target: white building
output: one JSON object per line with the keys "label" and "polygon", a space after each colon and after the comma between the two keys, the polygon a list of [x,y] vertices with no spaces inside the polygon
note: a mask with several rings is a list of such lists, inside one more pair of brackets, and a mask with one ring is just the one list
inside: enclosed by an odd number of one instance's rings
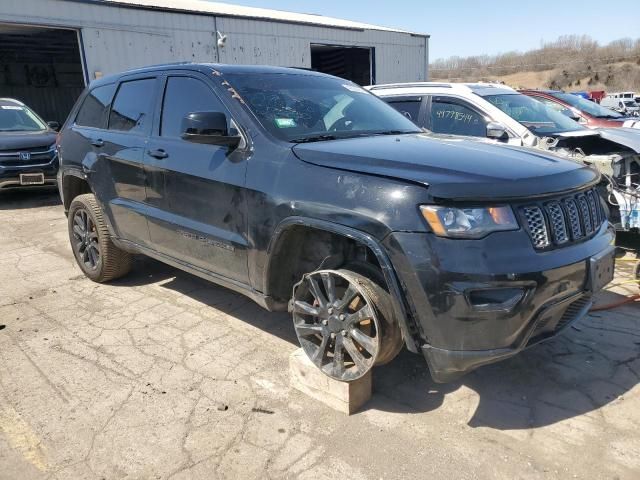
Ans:
{"label": "white building", "polygon": [[428,79],[428,36],[394,29],[322,16],[239,6],[198,0],[0,0],[0,97],[12,97],[21,99],[48,120],[62,121],[86,84],[97,77],[132,68],[159,63],[187,61],[245,64],[263,64],[308,68],[348,78],[360,84],[420,81]]}

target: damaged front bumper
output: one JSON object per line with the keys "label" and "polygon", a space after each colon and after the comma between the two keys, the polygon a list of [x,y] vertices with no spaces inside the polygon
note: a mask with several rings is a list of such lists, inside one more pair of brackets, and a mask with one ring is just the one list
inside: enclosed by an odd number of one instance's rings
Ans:
{"label": "damaged front bumper", "polygon": [[495,233],[482,240],[453,240],[420,233],[392,233],[385,241],[396,271],[405,289],[414,314],[417,332],[433,378],[437,382],[449,382],[480,366],[512,356],[532,345],[556,335],[581,317],[590,309],[593,290],[603,287],[602,282],[594,281],[597,276],[591,266],[595,259],[606,258],[606,262],[613,262],[613,242],[615,234],[605,222],[596,236],[584,242],[542,253],[534,251],[528,237],[522,231]]}

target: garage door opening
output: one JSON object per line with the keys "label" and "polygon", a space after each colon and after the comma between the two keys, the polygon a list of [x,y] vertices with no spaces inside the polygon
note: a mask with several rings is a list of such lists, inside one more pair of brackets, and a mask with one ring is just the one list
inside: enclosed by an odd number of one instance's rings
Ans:
{"label": "garage door opening", "polygon": [[0,24],[0,96],[18,99],[35,111],[46,121],[64,122],[74,103],[82,91],[85,84],[78,35],[77,31],[6,24]]}
{"label": "garage door opening", "polygon": [[311,65],[313,70],[333,75],[350,80],[360,85],[369,85],[375,83],[374,52],[374,48],[340,46],[320,45],[311,44]]}

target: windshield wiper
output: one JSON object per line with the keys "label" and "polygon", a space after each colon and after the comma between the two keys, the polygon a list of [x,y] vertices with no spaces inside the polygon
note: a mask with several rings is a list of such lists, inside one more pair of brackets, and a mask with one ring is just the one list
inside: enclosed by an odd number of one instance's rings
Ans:
{"label": "windshield wiper", "polygon": [[306,137],[295,139],[290,140],[290,143],[306,143],[323,141],[334,140],[340,138],[334,135],[326,134],[321,134],[323,135],[318,135]]}
{"label": "windshield wiper", "polygon": [[420,133],[424,133],[418,130],[413,131],[405,130],[388,130],[386,131],[381,131],[371,132],[367,134],[362,134],[365,135],[396,135],[401,134]]}

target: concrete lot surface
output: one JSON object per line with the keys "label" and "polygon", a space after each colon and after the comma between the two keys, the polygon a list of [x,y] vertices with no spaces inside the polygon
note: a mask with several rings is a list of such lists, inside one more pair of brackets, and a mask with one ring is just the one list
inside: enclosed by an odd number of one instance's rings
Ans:
{"label": "concrete lot surface", "polygon": [[[422,358],[406,353],[374,373],[374,398],[356,415],[346,417],[288,387],[288,356],[298,347],[289,315],[267,313],[244,297],[148,259],[139,259],[129,277],[105,286],[93,283],[83,276],[71,256],[63,210],[56,193],[48,192],[0,193],[0,479],[28,479],[329,479],[472,478],[523,479],[558,478],[605,479],[640,479],[640,305],[629,305],[610,311],[594,313],[564,335],[502,363],[483,368],[450,385],[433,384]],[[631,262],[621,262],[616,284],[629,279]],[[621,284],[615,292],[637,292],[637,285]],[[616,293],[603,293],[600,303],[622,298]]]}

